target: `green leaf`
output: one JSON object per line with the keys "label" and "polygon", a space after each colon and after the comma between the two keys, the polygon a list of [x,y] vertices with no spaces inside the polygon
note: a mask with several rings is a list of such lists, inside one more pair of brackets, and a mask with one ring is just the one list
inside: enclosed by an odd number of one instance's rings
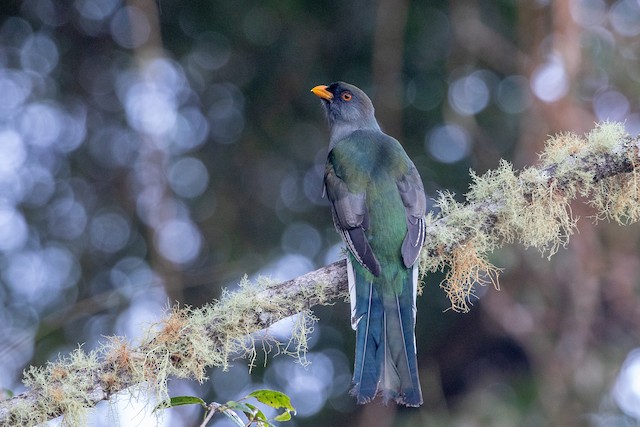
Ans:
{"label": "green leaf", "polygon": [[295,415],[295,408],[291,404],[290,398],[285,394],[277,391],[265,389],[260,389],[262,390],[257,390],[249,394],[250,397],[254,397],[256,399],[260,402],[270,406],[276,409],[283,408],[288,411],[292,411]]}
{"label": "green leaf", "polygon": [[223,408],[219,409],[228,417],[233,421],[239,426],[241,427],[245,427],[245,423],[244,422],[233,410],[227,408],[221,409]]}
{"label": "green leaf", "polygon": [[229,401],[224,404],[224,408],[225,407],[229,409],[244,412],[252,412],[252,409],[253,405],[251,405],[241,402],[233,401]]}
{"label": "green leaf", "polygon": [[202,399],[198,397],[194,396],[177,396],[170,398],[171,407],[172,406],[179,406],[191,404],[198,404],[206,406],[206,402]]}
{"label": "green leaf", "polygon": [[176,396],[164,401],[159,404],[154,408],[154,412],[157,410],[173,407],[192,404],[196,404],[201,405],[206,407],[207,405],[205,401],[198,397],[192,396]]}
{"label": "green leaf", "polygon": [[275,421],[287,421],[291,420],[291,415],[290,411],[286,410],[286,411],[275,417],[274,418]]}
{"label": "green leaf", "polygon": [[268,424],[268,420],[267,418],[261,410],[254,405],[250,404],[247,403],[246,406],[250,408],[250,412],[244,412],[248,419],[257,421],[262,422],[267,422]]}

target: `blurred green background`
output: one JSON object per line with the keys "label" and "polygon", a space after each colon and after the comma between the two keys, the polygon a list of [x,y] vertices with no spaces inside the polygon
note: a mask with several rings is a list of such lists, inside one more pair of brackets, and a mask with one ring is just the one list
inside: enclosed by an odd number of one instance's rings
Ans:
{"label": "blurred green background", "polygon": [[[86,350],[95,348],[105,335],[121,334],[136,342],[144,325],[158,320],[174,301],[199,306],[219,296],[223,287],[233,289],[244,274],[289,279],[339,259],[342,249],[321,190],[328,135],[319,100],[308,92],[313,86],[341,80],[358,85],[372,97],[383,129],[401,141],[419,170],[430,198],[446,188],[462,196],[469,182],[469,167],[482,174],[504,158],[519,168],[535,163],[547,135],[562,131],[587,132],[597,120],[620,120],[634,136],[640,129],[640,5],[636,0],[486,1],[299,1],[5,0],[0,3],[0,387],[19,392],[22,368],[51,360],[83,343]],[[499,290],[480,288],[470,314],[453,313],[439,287],[442,275],[429,275],[418,309],[417,338],[425,404],[417,410],[371,404],[358,408],[348,394],[354,343],[346,302],[319,309],[306,369],[287,356],[270,357],[249,375],[245,360],[236,360],[230,372],[212,371],[207,384],[173,381],[171,394],[190,394],[222,402],[266,386],[288,393],[299,412],[289,426],[534,426],[549,425],[640,426],[640,321],[638,227],[594,222],[587,205],[576,204],[572,212],[582,218],[569,245],[549,261],[532,249],[509,246],[491,255],[493,263],[505,269]],[[195,410],[170,410],[159,421],[126,395],[114,404],[101,403],[89,422],[93,426],[199,425],[201,415]],[[272,331],[286,340],[292,323],[282,322]],[[213,425],[231,425],[224,418]]]}

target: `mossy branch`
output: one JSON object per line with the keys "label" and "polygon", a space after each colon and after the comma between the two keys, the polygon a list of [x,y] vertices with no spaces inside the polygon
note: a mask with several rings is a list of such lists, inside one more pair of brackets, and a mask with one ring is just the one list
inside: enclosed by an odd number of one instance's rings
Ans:
{"label": "mossy branch", "polygon": [[[197,309],[174,308],[162,322],[151,327],[141,344],[133,346],[121,337],[108,338],[100,348],[87,353],[79,349],[43,367],[32,367],[26,370],[24,382],[30,390],[0,403],[0,426],[35,425],[64,414],[66,425],[82,425],[85,410],[121,391],[143,383],[161,398],[165,398],[167,381],[170,377],[187,378],[204,381],[206,367],[227,367],[231,356],[248,356],[252,364],[256,356],[255,333],[286,317],[300,313],[291,343],[281,344],[265,335],[260,337],[263,348],[294,354],[304,362],[307,333],[311,330],[314,319],[309,308],[347,297],[345,261],[340,261],[282,284],[259,278],[254,284],[243,279],[238,290],[224,293],[220,300]],[[533,246],[550,255],[567,242],[575,227],[576,220],[571,213],[569,202],[580,194],[597,209],[598,218],[610,218],[622,223],[634,222],[640,218],[639,183],[636,170],[640,148],[640,139],[628,137],[620,124],[602,124],[583,137],[566,133],[550,139],[541,158],[541,165],[516,174],[508,163],[502,162],[499,168],[482,176],[472,174],[474,182],[468,194],[466,204],[458,203],[451,194],[442,194],[437,203],[441,212],[428,215],[427,242],[420,261],[422,274],[448,267],[447,279],[441,284],[450,297],[454,309],[465,311],[475,283],[497,283],[498,269],[487,261],[486,254],[503,244],[517,241],[527,246]]]}
{"label": "mossy branch", "polygon": [[465,204],[457,202],[451,194],[443,193],[437,201],[440,212],[436,215],[430,214],[427,218],[427,237],[421,260],[421,273],[449,267],[446,278],[441,284],[451,301],[453,310],[468,311],[468,303],[476,284],[493,283],[497,289],[499,269],[488,261],[486,254],[505,244],[517,241],[526,247],[533,246],[550,257],[562,246],[566,245],[575,228],[577,219],[571,213],[570,202],[580,195],[597,210],[595,220],[607,218],[625,225],[640,220],[640,182],[637,169],[639,163],[640,139],[630,137],[620,123],[603,123],[584,136],[566,133],[551,137],[547,142],[538,167],[530,167],[516,174],[508,162],[502,161],[497,169],[480,176],[471,171],[473,181]]}
{"label": "mossy branch", "polygon": [[344,260],[280,284],[261,277],[251,284],[245,277],[235,292],[224,292],[220,300],[196,309],[188,308],[174,308],[162,322],[151,327],[142,343],[135,347],[121,337],[109,337],[99,349],[87,353],[80,349],[43,367],[31,367],[26,370],[24,383],[31,389],[0,403],[0,426],[32,426],[64,414],[66,425],[84,425],[85,408],[89,408],[123,390],[144,383],[161,399],[166,399],[166,384],[169,377],[188,378],[204,382],[206,366],[228,368],[230,357],[244,355],[253,361],[257,353],[253,333],[263,330],[279,320],[297,314],[302,315],[296,323],[293,341],[283,344],[266,335],[260,337],[264,349],[293,354],[303,361],[306,348],[306,337],[314,320],[309,307],[321,304],[329,304],[338,298],[346,299],[347,287]]}

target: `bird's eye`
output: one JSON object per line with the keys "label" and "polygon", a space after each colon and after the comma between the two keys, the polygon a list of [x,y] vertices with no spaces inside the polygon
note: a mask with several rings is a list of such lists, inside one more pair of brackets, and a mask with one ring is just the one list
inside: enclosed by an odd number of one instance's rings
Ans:
{"label": "bird's eye", "polygon": [[342,93],[341,98],[345,101],[349,101],[353,98],[352,97],[351,93],[347,92],[343,92],[345,93]]}

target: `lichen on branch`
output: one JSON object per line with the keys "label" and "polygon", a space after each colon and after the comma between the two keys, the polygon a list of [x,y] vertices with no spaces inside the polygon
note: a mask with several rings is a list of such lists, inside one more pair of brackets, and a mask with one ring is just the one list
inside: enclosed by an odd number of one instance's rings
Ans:
{"label": "lichen on branch", "polygon": [[64,425],[77,426],[83,425],[87,409],[121,391],[141,384],[159,400],[166,400],[167,382],[170,378],[188,378],[202,382],[206,380],[206,367],[228,368],[231,358],[246,356],[251,360],[256,356],[256,340],[255,333],[286,317],[298,314],[289,343],[281,343],[268,334],[260,335],[261,348],[296,356],[303,364],[308,342],[307,338],[315,319],[309,309],[312,305],[329,303],[336,298],[346,297],[346,280],[342,287],[338,275],[344,267],[337,263],[313,273],[279,284],[267,278],[258,278],[251,283],[245,276],[236,291],[224,291],[219,300],[199,308],[173,307],[162,321],[150,327],[141,343],[135,347],[120,337],[110,337],[96,350],[85,352],[80,348],[71,353],[41,367],[31,367],[26,370],[24,382],[29,391],[0,403],[0,426],[32,426],[64,414]]}
{"label": "lichen on branch", "polygon": [[[256,354],[254,333],[265,329],[279,320],[300,313],[293,340],[283,345],[274,340],[262,346],[303,358],[306,350],[306,335],[312,328],[313,319],[310,307],[329,304],[347,297],[346,264],[343,260],[285,282],[276,283],[267,279],[259,279],[253,282],[243,279],[238,289],[232,292],[224,292],[220,300],[199,308],[175,308],[170,310],[164,320],[150,328],[142,342],[134,346],[123,338],[110,337],[96,350],[86,353],[81,348],[42,367],[30,367],[25,373],[26,392],[0,402],[0,426],[36,425],[63,414],[65,425],[81,425],[87,409],[123,390],[142,384],[161,397],[166,393],[166,383],[171,376],[205,381],[207,367],[227,367],[232,356],[246,355],[252,361]],[[478,176],[472,172],[472,182],[464,205],[448,193],[442,193],[437,201],[439,213],[427,215],[427,238],[420,262],[422,276],[434,270],[447,270],[447,275],[441,285],[450,297],[455,310],[466,311],[475,284],[492,284],[497,287],[499,269],[488,261],[487,254],[501,245],[516,242],[533,247],[550,256],[567,243],[576,226],[577,219],[571,213],[570,202],[580,195],[597,209],[597,217],[628,224],[640,219],[639,182],[636,169],[640,147],[639,139],[629,137],[621,124],[604,123],[583,137],[568,133],[550,138],[541,157],[541,164],[516,173],[509,163],[502,161],[497,169]]]}
{"label": "lichen on branch", "polygon": [[464,204],[455,200],[454,194],[442,193],[436,203],[440,213],[427,216],[427,238],[421,260],[422,274],[448,268],[448,273],[441,285],[451,300],[453,310],[467,311],[475,284],[493,283],[497,287],[499,269],[488,261],[486,254],[503,245],[517,241],[526,247],[533,247],[549,257],[567,244],[576,227],[577,219],[572,213],[570,203],[580,195],[597,209],[597,218],[606,218],[625,224],[636,222],[640,217],[639,182],[636,169],[639,149],[637,138],[631,138],[619,123],[603,123],[584,136],[566,133],[549,138],[541,155],[541,164],[516,173],[508,162],[501,161],[499,167],[480,176],[471,171],[472,182]]}

